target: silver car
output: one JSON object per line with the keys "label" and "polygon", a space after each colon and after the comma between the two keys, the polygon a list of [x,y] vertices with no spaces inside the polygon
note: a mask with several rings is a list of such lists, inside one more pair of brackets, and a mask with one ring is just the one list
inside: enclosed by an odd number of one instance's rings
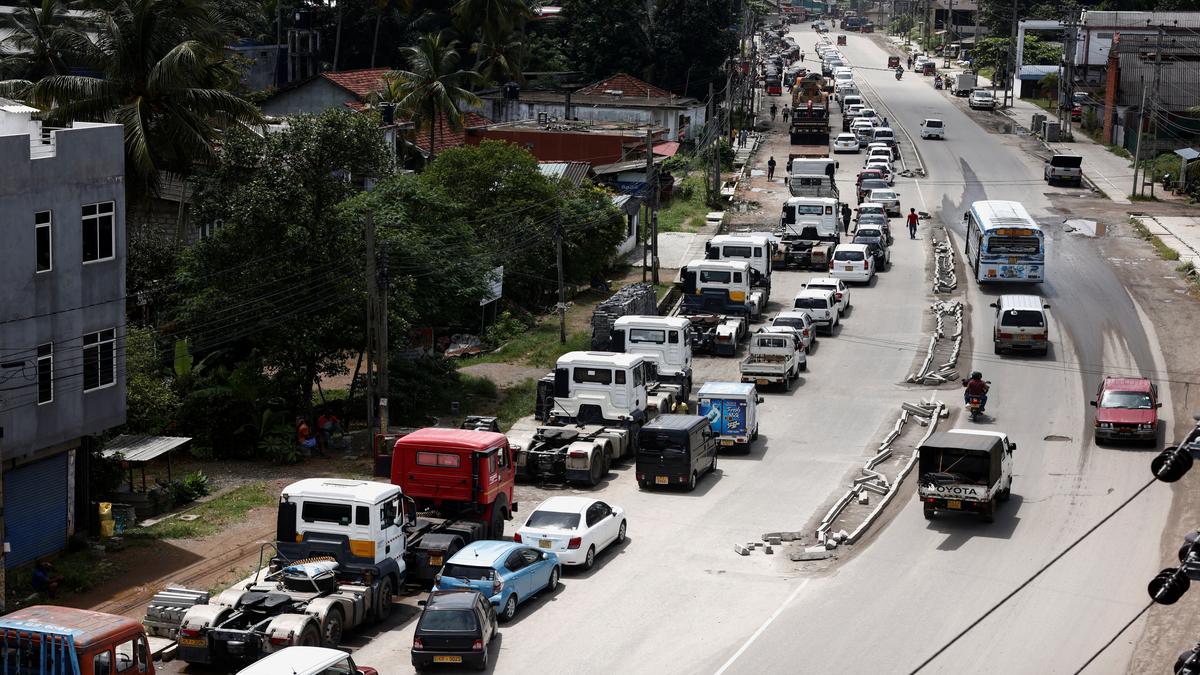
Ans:
{"label": "silver car", "polygon": [[872,203],[879,204],[883,206],[888,216],[901,216],[900,198],[900,194],[891,189],[885,190],[876,189],[870,192],[867,201]]}

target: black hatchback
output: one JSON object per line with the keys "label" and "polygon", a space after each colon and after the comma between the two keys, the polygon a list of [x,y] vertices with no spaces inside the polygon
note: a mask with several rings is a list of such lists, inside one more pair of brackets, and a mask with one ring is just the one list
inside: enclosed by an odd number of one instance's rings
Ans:
{"label": "black hatchback", "polygon": [[469,664],[480,670],[486,670],[488,665],[488,647],[498,630],[498,617],[489,600],[478,591],[466,589],[434,591],[421,603],[424,607],[416,627],[411,653],[412,664],[418,671],[437,664]]}

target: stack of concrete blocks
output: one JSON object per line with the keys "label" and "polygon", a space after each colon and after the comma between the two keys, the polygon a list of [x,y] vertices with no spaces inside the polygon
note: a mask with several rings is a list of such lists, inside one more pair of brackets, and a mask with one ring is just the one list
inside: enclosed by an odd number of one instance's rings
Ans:
{"label": "stack of concrete blocks", "polygon": [[623,287],[609,298],[597,306],[593,313],[591,346],[592,350],[605,351],[609,349],[613,325],[618,318],[628,315],[642,315],[653,316],[657,315],[656,293],[653,285],[649,283],[635,283]]}

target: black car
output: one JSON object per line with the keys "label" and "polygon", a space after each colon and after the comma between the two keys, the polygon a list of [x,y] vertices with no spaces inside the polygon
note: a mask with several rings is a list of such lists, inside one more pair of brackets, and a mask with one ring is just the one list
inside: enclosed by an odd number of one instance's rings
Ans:
{"label": "black car", "polygon": [[435,590],[421,603],[424,607],[416,627],[411,652],[412,665],[419,671],[435,664],[469,664],[480,670],[486,670],[488,663],[488,646],[498,631],[498,619],[495,611],[488,599],[478,591],[471,589]]}
{"label": "black car", "polygon": [[882,271],[886,269],[890,260],[890,256],[889,251],[880,238],[856,235],[851,243],[860,244],[865,244],[875,261],[876,270]]}

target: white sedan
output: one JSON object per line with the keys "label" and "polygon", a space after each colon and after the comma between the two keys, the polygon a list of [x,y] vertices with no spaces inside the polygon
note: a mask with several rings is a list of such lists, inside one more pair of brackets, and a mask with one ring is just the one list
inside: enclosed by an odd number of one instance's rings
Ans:
{"label": "white sedan", "polygon": [[514,536],[514,540],[536,548],[554,552],[561,563],[571,566],[580,566],[589,571],[595,564],[596,555],[610,545],[623,543],[626,537],[627,522],[623,509],[593,498],[570,496],[553,496],[541,503]]}
{"label": "white sedan", "polygon": [[833,149],[835,153],[846,152],[858,153],[860,148],[858,138],[852,133],[840,133],[833,142]]}

